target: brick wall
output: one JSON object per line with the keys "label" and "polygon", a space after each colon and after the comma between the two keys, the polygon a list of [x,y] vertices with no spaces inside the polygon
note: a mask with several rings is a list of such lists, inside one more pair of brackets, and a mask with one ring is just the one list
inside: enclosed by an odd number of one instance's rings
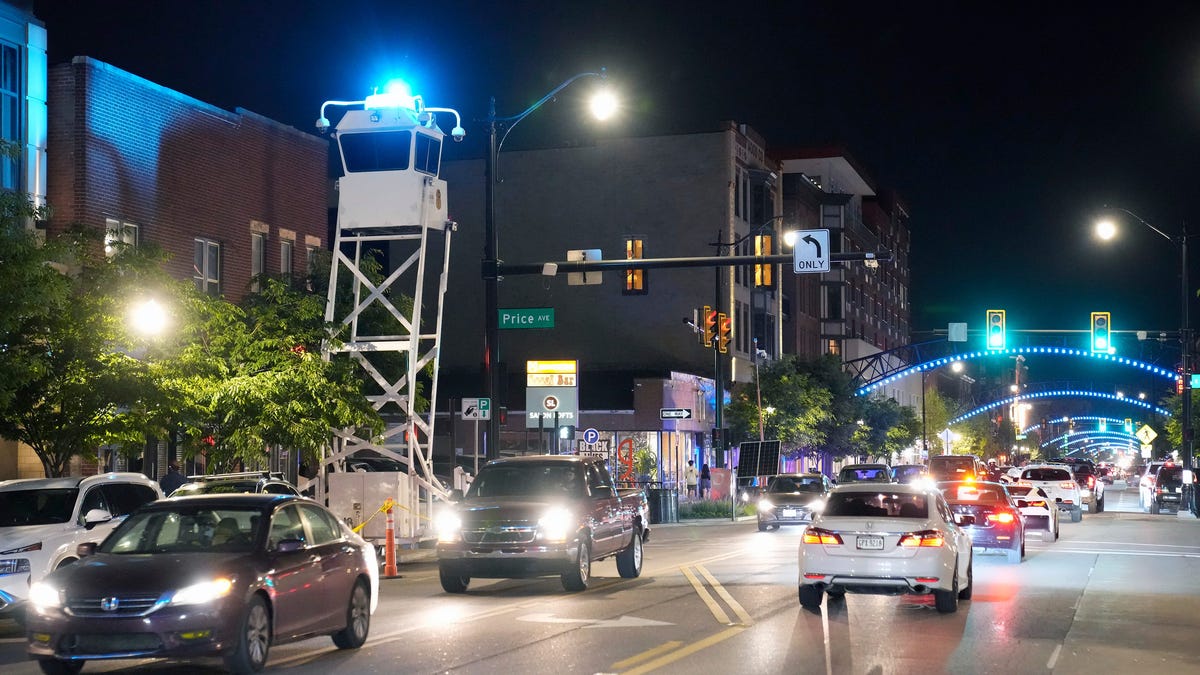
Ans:
{"label": "brick wall", "polygon": [[280,268],[280,231],[295,232],[293,270],[304,272],[306,241],[315,241],[327,249],[327,141],[245,110],[225,111],[88,57],[76,57],[72,62],[52,67],[49,74],[49,201],[54,211],[49,227],[53,232],[75,222],[103,229],[108,218],[138,225],[141,240],[157,243],[172,256],[167,269],[179,279],[192,279],[194,237],[206,238],[221,243],[221,291],[232,301],[242,298],[249,284],[252,221],[268,226],[264,270],[276,273]]}

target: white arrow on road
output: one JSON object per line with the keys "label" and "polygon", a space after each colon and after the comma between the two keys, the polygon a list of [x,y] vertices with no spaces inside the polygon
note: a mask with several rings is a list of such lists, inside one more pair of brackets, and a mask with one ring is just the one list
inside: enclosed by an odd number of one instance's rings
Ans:
{"label": "white arrow on road", "polygon": [[624,615],[617,619],[600,620],[567,618],[559,617],[549,613],[536,613],[518,617],[518,620],[528,622],[562,624],[588,624],[583,627],[608,628],[625,628],[675,625],[669,622],[665,622]]}

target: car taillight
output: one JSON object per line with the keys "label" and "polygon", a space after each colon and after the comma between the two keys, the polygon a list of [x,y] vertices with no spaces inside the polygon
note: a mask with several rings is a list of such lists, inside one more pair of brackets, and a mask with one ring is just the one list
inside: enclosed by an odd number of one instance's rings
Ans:
{"label": "car taillight", "polygon": [[1001,511],[993,513],[987,515],[987,520],[1004,524],[1011,524],[1015,519],[1014,513],[1007,511]]}
{"label": "car taillight", "polygon": [[903,535],[898,542],[898,546],[903,547],[940,547],[944,545],[945,541],[943,533],[936,530],[928,530],[926,531],[914,532]]}
{"label": "car taillight", "polygon": [[803,537],[803,544],[843,545],[843,541],[838,533],[814,527],[810,527],[805,530]]}
{"label": "car taillight", "polygon": [[1027,502],[1030,507],[1045,508],[1047,503],[1044,501],[1035,501],[1031,502]]}
{"label": "car taillight", "polygon": [[1154,490],[1156,494],[1162,494],[1163,490],[1161,487],[1156,486]]}
{"label": "car taillight", "polygon": [[1088,488],[1094,488],[1095,482],[1095,478],[1092,474],[1087,477]]}
{"label": "car taillight", "polygon": [[1073,482],[1068,481],[1060,483],[1060,488],[1070,490],[1079,487]]}

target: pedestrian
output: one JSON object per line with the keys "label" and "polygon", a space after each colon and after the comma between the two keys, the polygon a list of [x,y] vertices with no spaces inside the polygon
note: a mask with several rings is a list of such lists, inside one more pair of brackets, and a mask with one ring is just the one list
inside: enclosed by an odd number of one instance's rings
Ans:
{"label": "pedestrian", "polygon": [[178,464],[173,461],[168,464],[168,471],[160,480],[160,486],[165,496],[169,496],[175,490],[187,482],[185,477],[180,473]]}
{"label": "pedestrian", "polygon": [[701,499],[704,499],[705,495],[711,493],[711,477],[709,465],[706,463],[702,465],[699,478],[699,494]]}
{"label": "pedestrian", "polygon": [[685,470],[685,481],[687,488],[687,496],[694,499],[697,495],[697,490],[699,474],[695,466],[694,460],[689,460],[687,468]]}

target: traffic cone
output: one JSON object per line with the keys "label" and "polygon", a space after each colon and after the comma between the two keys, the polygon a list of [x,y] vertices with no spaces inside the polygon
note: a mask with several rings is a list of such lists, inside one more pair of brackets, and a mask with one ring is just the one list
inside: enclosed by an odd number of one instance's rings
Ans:
{"label": "traffic cone", "polygon": [[385,512],[386,514],[385,547],[385,559],[384,578],[395,578],[399,577],[396,561],[396,554],[394,524],[393,507],[389,505]]}

